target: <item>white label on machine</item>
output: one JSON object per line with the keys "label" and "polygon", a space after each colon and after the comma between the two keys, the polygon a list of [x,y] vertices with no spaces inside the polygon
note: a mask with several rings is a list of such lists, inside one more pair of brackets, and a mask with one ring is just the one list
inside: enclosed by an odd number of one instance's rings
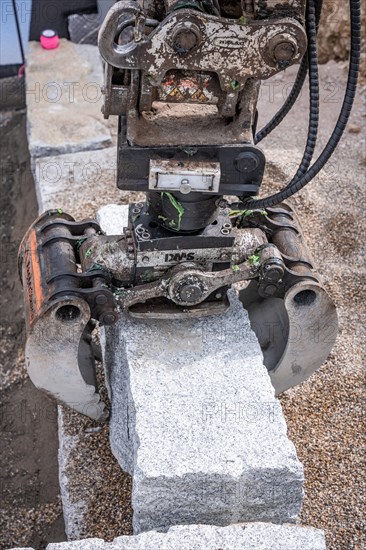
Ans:
{"label": "white label on machine", "polygon": [[210,162],[191,162],[159,160],[150,160],[149,181],[149,189],[160,191],[177,191],[187,195],[191,191],[217,194],[219,190],[221,172],[220,171],[220,163]]}

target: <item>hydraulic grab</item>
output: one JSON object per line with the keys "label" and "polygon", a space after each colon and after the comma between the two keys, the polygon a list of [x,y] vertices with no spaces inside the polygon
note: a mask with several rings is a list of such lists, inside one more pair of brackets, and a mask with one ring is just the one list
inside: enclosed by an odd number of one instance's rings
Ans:
{"label": "hydraulic grab", "polygon": [[[318,173],[335,149],[350,114],[358,74],[360,30],[359,0],[350,0],[352,38],[349,75],[344,103],[332,137],[317,159],[313,161],[318,125],[319,87],[318,83],[316,37],[322,2],[318,0],[221,2],[217,0],[167,0],[159,2],[122,0],[111,8],[99,32],[99,50],[105,62],[104,117],[119,116],[118,167],[117,184],[120,189],[145,192],[146,202],[130,204],[128,224],[121,235],[106,236],[94,220],[75,221],[71,216],[54,210],[43,213],[31,226],[21,244],[18,265],[24,288],[27,328],[26,355],[29,375],[37,387],[76,410],[94,419],[105,419],[109,415],[97,392],[92,333],[96,321],[103,325],[113,325],[122,311],[139,318],[176,318],[219,314],[229,306],[226,295],[229,286],[240,282],[240,297],[262,348],[265,363],[277,393],[306,380],[327,358],[337,335],[337,316],[334,304],[325,291],[305,243],[298,217],[287,200]],[[295,176],[281,191],[269,197],[257,198],[265,169],[265,156],[257,144],[279,123],[295,103],[307,74],[309,78],[310,110],[308,136],[303,157]],[[301,63],[297,78],[286,103],[265,128],[256,132],[257,102],[260,82],[295,63]]]}

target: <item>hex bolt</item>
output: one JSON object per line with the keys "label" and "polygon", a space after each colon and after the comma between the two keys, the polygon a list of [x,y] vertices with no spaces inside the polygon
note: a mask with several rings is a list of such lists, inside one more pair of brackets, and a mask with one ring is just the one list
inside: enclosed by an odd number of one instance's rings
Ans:
{"label": "hex bolt", "polygon": [[298,45],[297,41],[295,37],[287,33],[278,33],[270,39],[266,48],[267,62],[274,62],[285,67],[289,65],[296,55],[298,51]]}
{"label": "hex bolt", "polygon": [[96,304],[101,305],[103,305],[107,303],[108,301],[108,297],[103,294],[98,294],[95,299]]}
{"label": "hex bolt", "polygon": [[229,257],[228,253],[223,253],[220,255],[220,259],[225,261],[229,260]]}

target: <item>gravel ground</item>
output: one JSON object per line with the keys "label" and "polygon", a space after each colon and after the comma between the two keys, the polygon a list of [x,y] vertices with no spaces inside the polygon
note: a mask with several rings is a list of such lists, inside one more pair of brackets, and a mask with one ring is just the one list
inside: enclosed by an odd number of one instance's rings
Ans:
{"label": "gravel ground", "polygon": [[[302,219],[304,233],[326,287],[336,302],[340,321],[340,331],[336,346],[325,365],[308,381],[284,394],[281,400],[288,424],[289,434],[305,467],[306,496],[300,519],[301,523],[324,529],[326,533],[328,548],[336,550],[359,550],[366,548],[365,481],[362,477],[362,466],[366,455],[363,418],[364,394],[364,375],[362,370],[365,316],[362,307],[362,299],[365,289],[362,228],[364,199],[365,137],[365,87],[361,85],[349,129],[330,164],[312,184],[298,195],[294,202]],[[80,480],[75,486],[74,499],[82,498],[90,503],[80,533],[84,537],[96,536],[110,540],[119,535],[131,533],[130,478],[120,470],[109,449],[107,426],[98,433],[84,433],[92,424],[70,411],[64,413],[66,434],[80,434],[70,464],[69,479]],[[288,176],[295,171],[296,162],[300,160],[306,132],[307,98],[304,92],[293,112],[262,145],[269,159],[264,191],[281,187]],[[321,68],[321,101],[322,123],[319,144],[324,145],[336,118],[340,105],[346,75],[345,66],[331,62]],[[294,70],[291,69],[263,87],[260,104],[262,118],[267,119],[282,103],[284,94],[294,80]],[[106,203],[102,188],[99,202],[88,205],[88,214]],[[81,209],[78,218],[86,214]]]}
{"label": "gravel ground", "polygon": [[[109,442],[109,428],[105,424],[101,429],[92,421],[62,406],[60,412],[62,419],[64,437],[70,436],[74,438],[73,447],[67,461],[67,469],[63,472],[69,480],[67,490],[71,509],[75,504],[79,511],[78,518],[72,517],[68,532],[72,532],[72,539],[95,537],[111,540],[117,536],[132,534],[132,510],[131,505],[132,479],[130,475],[122,471],[117,461],[111,452]],[[97,375],[99,390],[103,401],[109,406],[109,401],[106,389],[103,382],[103,368],[100,362],[97,366]]]}

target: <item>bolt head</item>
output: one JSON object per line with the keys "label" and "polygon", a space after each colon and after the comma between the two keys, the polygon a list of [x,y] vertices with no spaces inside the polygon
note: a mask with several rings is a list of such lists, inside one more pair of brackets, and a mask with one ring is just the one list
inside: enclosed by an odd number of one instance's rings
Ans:
{"label": "bolt head", "polygon": [[182,194],[189,194],[191,191],[192,190],[190,184],[189,185],[189,180],[185,178],[186,179],[182,179],[181,182],[180,189],[179,189]]}
{"label": "bolt head", "polygon": [[277,289],[277,286],[272,284],[268,284],[270,285],[266,285],[265,290],[265,295],[268,296],[273,296],[275,293]]}
{"label": "bolt head", "polygon": [[234,162],[236,170],[242,173],[247,173],[252,172],[258,167],[259,161],[257,155],[253,152],[247,151],[245,152],[239,153]]}
{"label": "bolt head", "polygon": [[272,37],[267,43],[264,56],[267,63],[279,65],[285,67],[289,65],[296,56],[299,50],[298,38],[288,33],[281,32]]}
{"label": "bolt head", "polygon": [[105,325],[111,325],[115,323],[117,319],[116,315],[115,315],[112,313],[107,313],[109,314],[104,314],[100,319],[101,323],[102,323]]}
{"label": "bolt head", "polygon": [[265,280],[269,282],[270,283],[275,283],[279,282],[283,275],[284,271],[283,267],[280,265],[272,264],[272,263],[264,266],[263,273]]}
{"label": "bolt head", "polygon": [[96,296],[95,300],[96,304],[101,305],[103,305],[107,303],[108,299],[104,294],[100,294]]}
{"label": "bolt head", "polygon": [[183,302],[195,304],[201,297],[202,295],[202,290],[199,285],[193,284],[186,284],[180,289],[179,294],[180,298]]}
{"label": "bolt head", "polygon": [[187,22],[177,26],[173,33],[172,40],[172,46],[177,53],[183,55],[187,53],[198,45],[201,39],[201,34],[200,30],[197,25]]}
{"label": "bolt head", "polygon": [[294,45],[290,42],[286,42],[284,41],[276,45],[273,51],[273,55],[274,59],[278,62],[288,62],[292,60],[296,53],[296,50]]}

